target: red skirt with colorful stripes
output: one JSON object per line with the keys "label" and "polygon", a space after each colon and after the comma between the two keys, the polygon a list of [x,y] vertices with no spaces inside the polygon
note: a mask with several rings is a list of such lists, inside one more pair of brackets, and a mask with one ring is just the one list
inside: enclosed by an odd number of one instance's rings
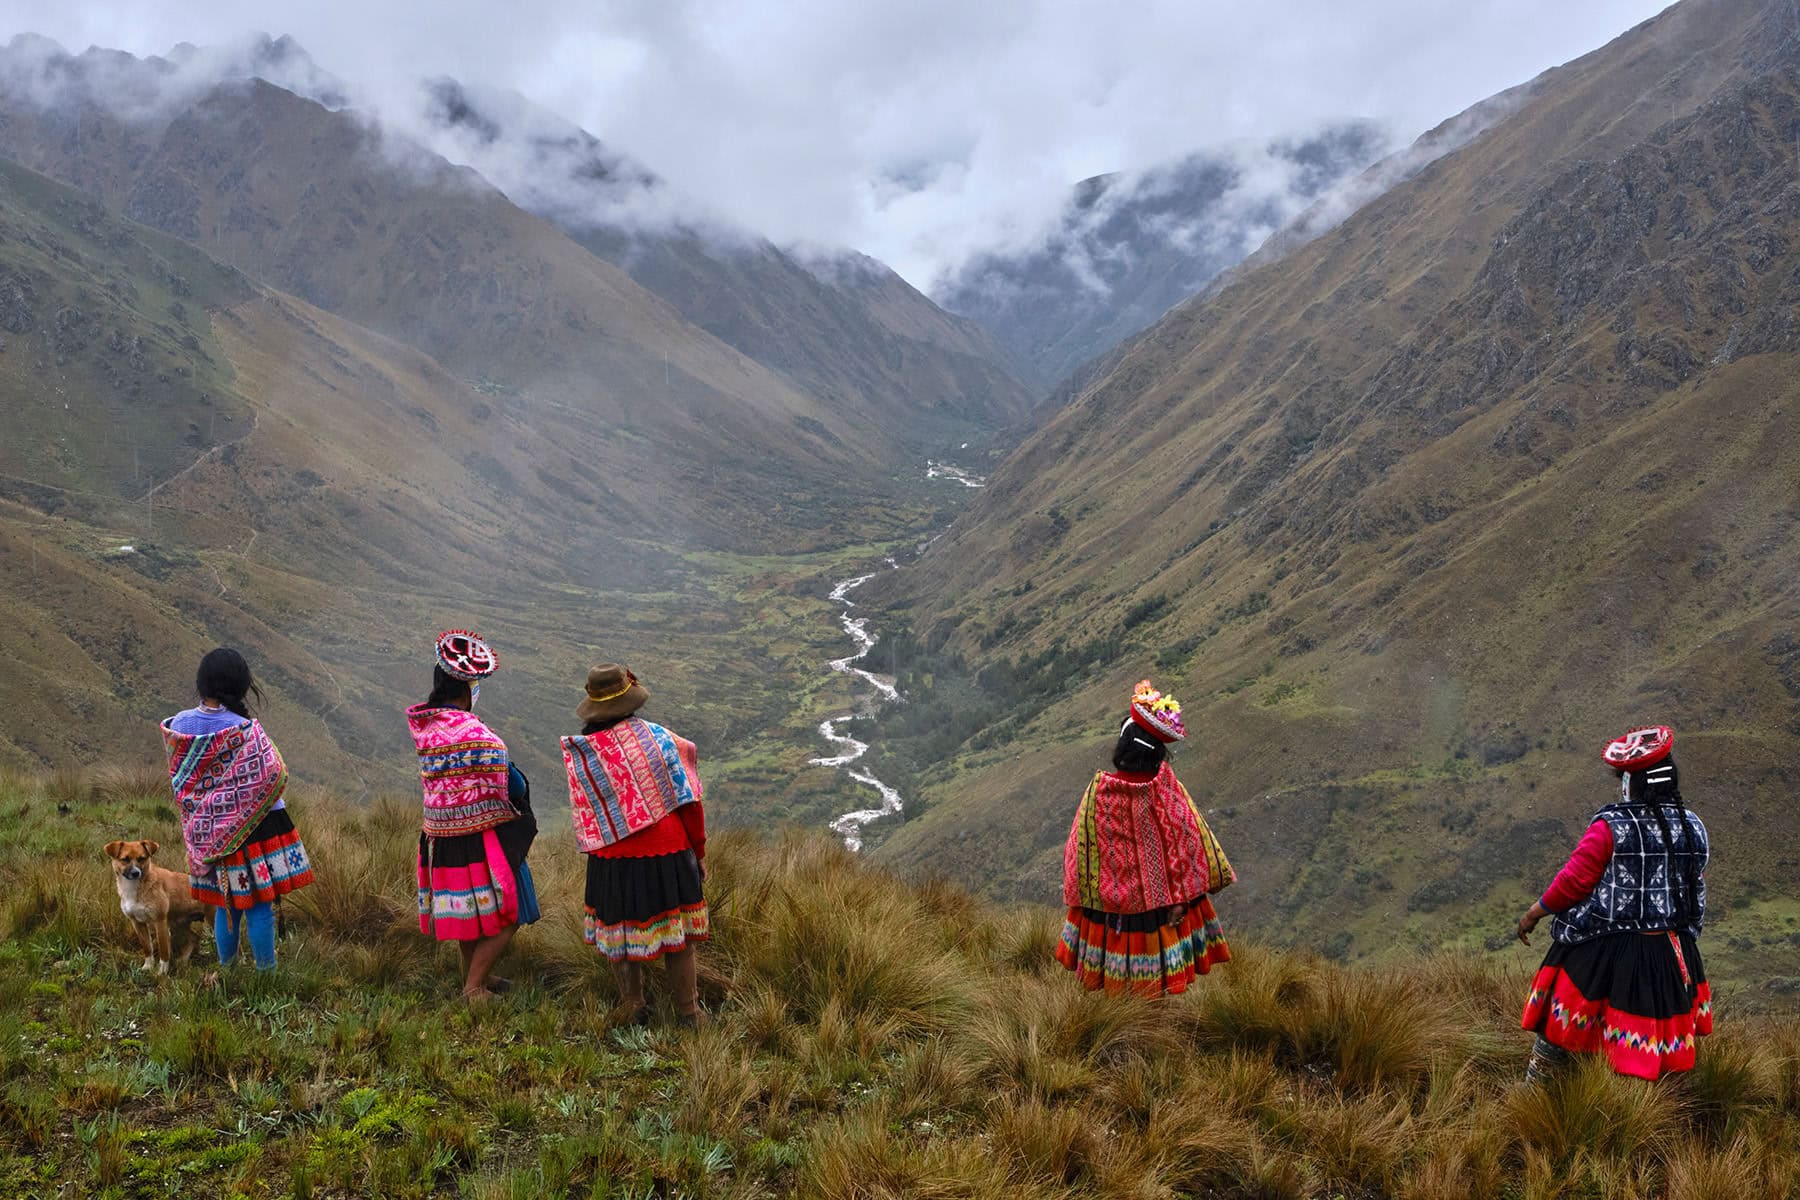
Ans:
{"label": "red skirt with colorful stripes", "polygon": [[1606,935],[1570,945],[1553,944],[1533,982],[1522,1016],[1522,1027],[1573,1053],[1604,1054],[1616,1073],[1649,1079],[1694,1067],[1697,1037],[1713,1032],[1711,995],[1696,941],[1688,932],[1623,933]]}
{"label": "red skirt with colorful stripes", "polygon": [[212,865],[212,870],[203,876],[189,873],[190,894],[198,901],[221,908],[246,910],[311,884],[315,880],[309,856],[285,808],[269,812],[237,851]]}
{"label": "red skirt with colorful stripes", "polygon": [[1130,990],[1149,997],[1183,993],[1196,976],[1207,974],[1214,965],[1230,961],[1229,949],[1210,898],[1203,896],[1175,923],[1166,923],[1167,909],[1137,914],[1111,914],[1079,907],[1070,907],[1056,953],[1057,961],[1074,973],[1084,988],[1115,994]]}
{"label": "red skirt with colorful stripes", "polygon": [[421,931],[440,941],[470,941],[491,937],[519,923],[519,903],[522,880],[507,855],[501,839],[494,828],[478,833],[435,838],[421,834],[417,864],[418,912]]}

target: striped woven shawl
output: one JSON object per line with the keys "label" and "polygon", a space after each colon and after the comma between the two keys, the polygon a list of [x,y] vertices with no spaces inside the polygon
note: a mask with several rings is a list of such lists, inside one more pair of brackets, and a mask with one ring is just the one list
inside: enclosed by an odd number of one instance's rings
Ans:
{"label": "striped woven shawl", "polygon": [[236,727],[205,734],[177,734],[166,720],[159,726],[168,755],[172,790],[181,813],[184,844],[191,869],[225,858],[239,850],[284,793],[288,775],[279,751],[257,721],[249,718]]}
{"label": "striped woven shawl", "polygon": [[508,798],[508,751],[503,741],[470,712],[454,707],[433,708],[420,705],[407,710],[407,719],[419,757],[423,794],[422,831],[429,837],[449,837],[482,832],[513,820],[518,814]]}
{"label": "striped woven shawl", "polygon": [[701,799],[703,789],[697,767],[697,747],[662,727],[638,718],[630,718],[607,729],[587,736],[564,736],[561,741],[570,784],[571,812],[578,847],[585,853],[606,847],[652,826],[680,806]]}
{"label": "striped woven shawl", "polygon": [[1123,914],[1147,912],[1170,905],[1188,903],[1206,893],[1219,891],[1237,878],[1218,843],[1190,796],[1166,763],[1152,780],[1137,783],[1109,772],[1098,772],[1080,802],[1064,852],[1064,900],[1067,905]]}

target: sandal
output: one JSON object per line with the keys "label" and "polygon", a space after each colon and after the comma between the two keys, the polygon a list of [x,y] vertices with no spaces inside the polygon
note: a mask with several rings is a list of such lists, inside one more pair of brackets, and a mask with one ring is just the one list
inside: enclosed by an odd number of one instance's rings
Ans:
{"label": "sandal", "polygon": [[512,991],[515,984],[509,979],[502,977],[490,975],[485,981],[485,989],[496,995],[504,995]]}

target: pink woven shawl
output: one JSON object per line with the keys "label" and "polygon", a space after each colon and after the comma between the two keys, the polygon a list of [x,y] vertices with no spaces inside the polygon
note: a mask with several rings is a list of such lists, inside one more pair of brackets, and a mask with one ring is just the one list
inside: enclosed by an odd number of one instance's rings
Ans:
{"label": "pink woven shawl", "polygon": [[1122,914],[1138,913],[1189,902],[1210,891],[1215,892],[1235,880],[1235,874],[1191,798],[1166,763],[1151,781],[1135,782],[1109,772],[1097,772],[1079,805],[1064,852],[1064,902],[1069,905]]}
{"label": "pink woven shawl", "polygon": [[578,849],[589,854],[652,826],[679,807],[702,798],[703,789],[697,767],[697,747],[659,725],[634,717],[589,736],[565,736],[561,740],[570,787],[571,813]]}
{"label": "pink woven shawl", "polygon": [[182,816],[182,832],[190,868],[201,874],[201,864],[219,861],[238,851],[284,793],[288,774],[278,750],[257,721],[249,718],[240,726],[205,734],[177,734],[166,720],[159,726],[168,755],[172,790]]}
{"label": "pink woven shawl", "polygon": [[509,754],[503,741],[472,713],[455,707],[436,708],[419,705],[407,710],[408,723],[419,758],[423,794],[422,831],[430,837],[447,837],[484,832],[518,816],[508,797],[507,767]]}

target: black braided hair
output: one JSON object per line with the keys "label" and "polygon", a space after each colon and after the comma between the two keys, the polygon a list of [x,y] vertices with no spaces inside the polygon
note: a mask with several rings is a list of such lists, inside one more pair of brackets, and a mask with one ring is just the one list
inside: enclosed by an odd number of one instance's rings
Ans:
{"label": "black braided hair", "polygon": [[470,696],[470,683],[449,674],[441,665],[434,665],[432,689],[423,703],[423,707],[437,708],[459,706]]}
{"label": "black braided hair", "polygon": [[201,660],[196,672],[195,691],[202,700],[217,700],[229,711],[247,720],[253,713],[248,699],[253,696],[260,707],[262,694],[243,655],[233,648],[221,647],[208,652]]}
{"label": "black braided hair", "polygon": [[1660,762],[1629,776],[1628,795],[1631,800],[1651,807],[1656,817],[1668,860],[1667,866],[1672,886],[1677,875],[1675,868],[1675,844],[1666,814],[1667,808],[1673,806],[1680,814],[1684,840],[1688,842],[1688,853],[1680,870],[1681,890],[1677,892],[1671,887],[1676,903],[1676,917],[1683,926],[1695,923],[1699,916],[1697,899],[1698,885],[1695,873],[1697,855],[1685,805],[1679,787],[1679,772],[1671,754]]}

